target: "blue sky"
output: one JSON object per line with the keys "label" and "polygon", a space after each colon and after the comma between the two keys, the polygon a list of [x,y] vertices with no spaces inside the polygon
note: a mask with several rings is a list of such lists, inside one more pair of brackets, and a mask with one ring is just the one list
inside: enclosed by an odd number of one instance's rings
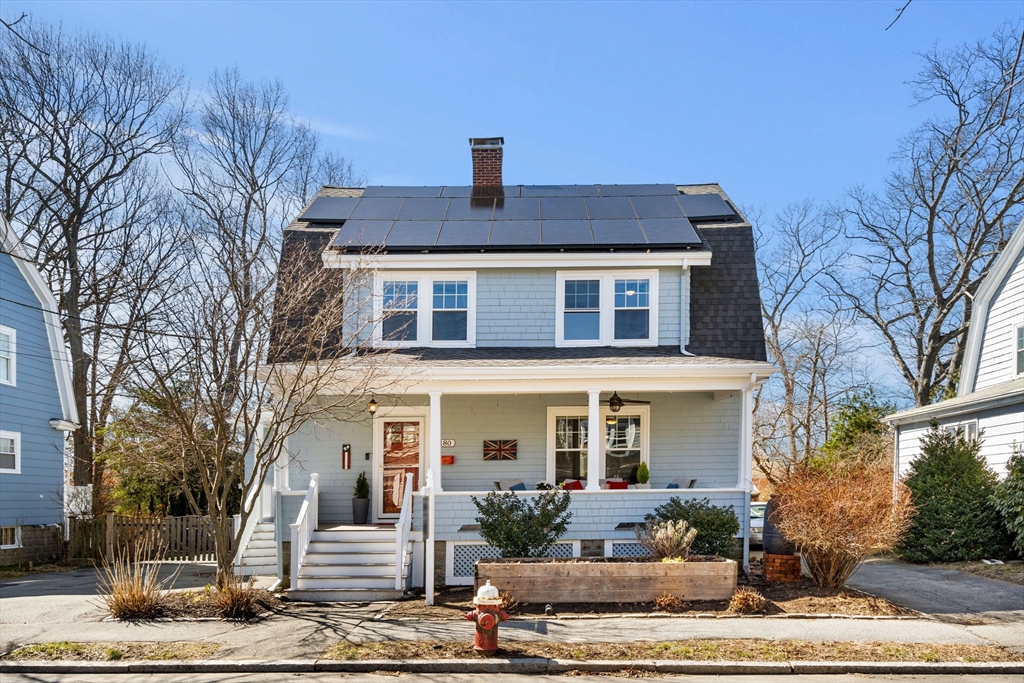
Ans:
{"label": "blue sky", "polygon": [[198,84],[214,69],[235,64],[251,79],[280,79],[290,91],[294,112],[315,124],[329,145],[347,154],[374,184],[464,184],[470,182],[468,136],[505,136],[505,180],[510,183],[719,182],[740,204],[773,210],[804,197],[833,200],[854,184],[877,186],[899,137],[921,122],[927,111],[913,107],[907,80],[917,72],[916,51],[987,37],[1002,21],[1024,14],[1022,2],[913,2],[893,29],[884,30],[904,0],[841,3],[781,2],[685,3],[465,3],[191,2],[30,2],[4,0],[0,12],[8,20],[24,11],[42,19],[143,42]]}

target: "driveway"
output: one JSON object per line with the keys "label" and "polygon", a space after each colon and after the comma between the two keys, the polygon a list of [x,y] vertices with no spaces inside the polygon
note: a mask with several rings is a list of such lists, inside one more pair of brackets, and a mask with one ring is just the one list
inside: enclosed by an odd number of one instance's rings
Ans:
{"label": "driveway", "polygon": [[943,621],[967,625],[1004,624],[1014,623],[1020,626],[1024,639],[1024,586],[988,579],[962,572],[906,563],[897,560],[869,557],[846,583],[853,587],[932,616]]}

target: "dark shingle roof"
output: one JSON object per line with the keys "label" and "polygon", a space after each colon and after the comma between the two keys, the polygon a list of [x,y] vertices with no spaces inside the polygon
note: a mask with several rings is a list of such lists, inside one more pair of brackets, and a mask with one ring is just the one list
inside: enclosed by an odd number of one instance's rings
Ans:
{"label": "dark shingle roof", "polygon": [[713,252],[712,266],[691,268],[690,341],[687,350],[697,355],[708,355],[759,361],[767,361],[752,228],[747,225],[739,227],[702,227],[702,234]]}

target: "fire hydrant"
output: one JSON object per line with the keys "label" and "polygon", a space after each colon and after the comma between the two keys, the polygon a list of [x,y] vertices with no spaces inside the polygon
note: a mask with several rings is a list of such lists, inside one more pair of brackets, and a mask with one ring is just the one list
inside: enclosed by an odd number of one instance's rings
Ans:
{"label": "fire hydrant", "polygon": [[483,656],[493,656],[498,648],[498,624],[508,619],[507,613],[501,609],[501,601],[498,590],[488,580],[485,585],[480,588],[473,602],[477,608],[465,615],[466,619],[475,622],[476,628],[474,644],[474,649],[477,654]]}

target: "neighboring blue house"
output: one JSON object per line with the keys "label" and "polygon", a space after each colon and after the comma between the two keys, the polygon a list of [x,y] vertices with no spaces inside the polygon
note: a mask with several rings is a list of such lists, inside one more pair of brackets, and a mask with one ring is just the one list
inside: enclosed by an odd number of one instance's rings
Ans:
{"label": "neighboring blue house", "polygon": [[972,318],[956,397],[891,415],[885,418],[896,430],[896,475],[906,475],[912,461],[921,454],[921,438],[928,432],[933,419],[942,429],[959,431],[972,438],[981,438],[980,454],[1001,478],[1007,474],[1007,463],[1015,447],[1024,447],[1024,220],[1002,250],[974,297]]}
{"label": "neighboring blue house", "polygon": [[63,540],[66,434],[76,428],[78,419],[73,397],[69,359],[65,347],[55,299],[39,272],[28,258],[6,221],[0,216],[2,247],[0,254],[0,565],[53,559],[59,552]]}
{"label": "neighboring blue house", "polygon": [[[282,260],[294,262],[304,244],[322,255],[318,268],[345,270],[367,261],[375,282],[364,294],[370,323],[353,319],[353,328],[372,329],[364,344],[396,349],[364,415],[348,420],[327,416],[309,420],[286,444],[292,460],[276,468],[243,535],[237,562],[243,572],[288,573],[295,596],[313,601],[398,596],[406,586],[424,586],[430,602],[436,585],[472,584],[474,560],[497,552],[481,539],[472,498],[500,488],[535,496],[538,483],[573,488],[570,529],[551,552],[561,556],[628,555],[638,552],[633,526],[670,497],[706,499],[733,508],[740,521],[749,520],[753,392],[776,370],[766,359],[752,228],[718,185],[503,185],[502,138],[472,139],[473,186],[324,188],[285,232]],[[353,527],[353,485],[363,471],[371,484],[370,525]],[[750,525],[743,522],[740,538],[746,560]],[[636,481],[641,462],[650,468],[650,483]]]}

